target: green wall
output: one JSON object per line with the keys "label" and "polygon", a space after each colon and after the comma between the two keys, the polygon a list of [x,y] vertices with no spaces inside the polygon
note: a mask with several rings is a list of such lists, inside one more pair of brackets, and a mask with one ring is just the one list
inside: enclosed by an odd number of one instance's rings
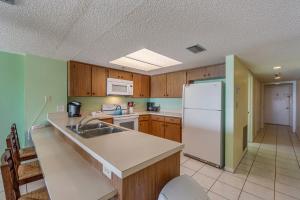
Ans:
{"label": "green wall", "polygon": [[[67,64],[65,61],[61,61],[37,56],[30,55],[26,55],[24,59],[25,69],[24,73],[25,97],[25,123],[26,129],[30,128],[34,124],[42,124],[46,123],[47,112],[57,112],[57,105],[66,105],[67,99]],[[45,96],[50,96],[51,98],[45,106]]]}
{"label": "green wall", "polygon": [[[6,136],[9,134],[10,126],[13,122],[17,123],[21,145],[25,147],[27,140],[26,135],[28,128],[30,128],[35,118],[36,118],[36,122],[33,124],[42,124],[46,122],[46,112],[55,112],[57,105],[66,105],[67,99],[67,62],[30,55],[6,53],[0,51],[0,89],[1,93],[0,102],[0,135],[1,143],[0,150],[2,153],[6,146],[5,141]],[[52,97],[42,111],[45,100],[45,96],[50,96]]]}
{"label": "green wall", "polygon": [[23,85],[24,79],[23,75],[24,73],[23,56],[21,55],[2,52],[0,50],[0,90],[1,94],[0,101],[0,139],[1,141],[0,150],[2,153],[6,146],[5,140],[10,131],[10,127],[12,123],[16,122],[20,135],[20,140],[23,145],[24,141],[24,92]]}

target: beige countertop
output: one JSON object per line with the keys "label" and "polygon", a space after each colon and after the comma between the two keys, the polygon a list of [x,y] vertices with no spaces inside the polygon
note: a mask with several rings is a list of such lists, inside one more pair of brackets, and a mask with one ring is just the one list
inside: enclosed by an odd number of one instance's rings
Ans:
{"label": "beige countertop", "polygon": [[[122,178],[126,177],[171,155],[182,150],[184,145],[176,142],[131,130],[117,133],[109,134],[97,137],[89,138],[84,138],[74,133],[65,127],[68,125],[76,124],[80,118],[68,118],[66,113],[48,113],[48,121],[66,136],[75,143],[119,177]],[[107,116],[103,117],[107,119]]]}
{"label": "beige countertop", "polygon": [[98,199],[105,200],[110,199],[116,195],[117,193],[116,189],[107,182],[106,178],[102,176],[99,172],[86,161],[69,145],[65,145],[65,141],[58,134],[59,134],[52,125],[51,127],[40,128],[32,130],[32,137],[41,167],[43,172],[44,178],[51,200],[64,200],[68,199],[77,200],[93,200]]}
{"label": "beige countertop", "polygon": [[158,115],[170,117],[177,117],[181,118],[182,117],[182,113],[180,112],[163,111],[158,112],[144,111],[136,111],[136,113],[138,113],[140,115],[145,115],[149,114],[154,115]]}

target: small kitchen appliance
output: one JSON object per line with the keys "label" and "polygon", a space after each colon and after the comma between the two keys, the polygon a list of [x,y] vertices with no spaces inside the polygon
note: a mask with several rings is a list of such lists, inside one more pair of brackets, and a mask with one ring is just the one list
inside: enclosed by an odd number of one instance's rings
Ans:
{"label": "small kitchen appliance", "polygon": [[147,111],[158,112],[160,111],[160,106],[156,106],[154,102],[147,102]]}
{"label": "small kitchen appliance", "polygon": [[133,81],[118,79],[111,78],[107,78],[107,95],[113,95],[128,96],[132,96],[133,94]]}
{"label": "small kitchen appliance", "polygon": [[71,101],[73,102],[69,102],[67,105],[67,109],[68,115],[70,117],[80,117],[81,115],[80,113],[81,103],[76,101]]}

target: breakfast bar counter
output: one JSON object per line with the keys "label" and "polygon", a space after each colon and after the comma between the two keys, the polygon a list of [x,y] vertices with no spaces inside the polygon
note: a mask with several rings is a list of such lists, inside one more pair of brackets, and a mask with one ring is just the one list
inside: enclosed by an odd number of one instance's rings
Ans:
{"label": "breakfast bar counter", "polygon": [[[67,147],[71,147],[97,170],[101,173],[104,178],[117,190],[117,199],[124,200],[157,200],[159,192],[168,181],[180,175],[180,153],[183,148],[183,144],[164,139],[132,130],[127,129],[122,132],[108,134],[90,138],[84,138],[65,127],[68,125],[75,125],[81,118],[68,118],[67,113],[49,113],[48,120],[53,127],[48,129],[50,133],[52,129],[53,134],[61,137]],[[38,133],[33,133],[33,140],[36,147],[40,146],[35,138]],[[101,119],[101,115],[96,117]],[[47,178],[45,177],[46,183]]]}

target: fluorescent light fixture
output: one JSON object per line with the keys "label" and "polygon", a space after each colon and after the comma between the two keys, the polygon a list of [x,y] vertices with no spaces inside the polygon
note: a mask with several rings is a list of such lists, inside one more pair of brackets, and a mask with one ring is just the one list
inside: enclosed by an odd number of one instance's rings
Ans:
{"label": "fluorescent light fixture", "polygon": [[275,66],[274,65],[273,70],[278,70],[282,68],[282,66]]}
{"label": "fluorescent light fixture", "polygon": [[141,62],[136,60],[125,57],[120,57],[122,58],[119,58],[110,62],[110,63],[127,67],[129,67],[141,70],[148,71],[158,69],[160,68],[157,66],[146,63]]}
{"label": "fluorescent light fixture", "polygon": [[177,65],[183,63],[168,57],[144,48],[135,52],[129,54],[125,56],[112,61],[110,61],[110,63],[119,65],[138,69],[142,70],[147,71],[158,69],[163,67],[167,67]]}
{"label": "fluorescent light fixture", "polygon": [[274,79],[277,80],[281,78],[280,76],[275,76]]}

